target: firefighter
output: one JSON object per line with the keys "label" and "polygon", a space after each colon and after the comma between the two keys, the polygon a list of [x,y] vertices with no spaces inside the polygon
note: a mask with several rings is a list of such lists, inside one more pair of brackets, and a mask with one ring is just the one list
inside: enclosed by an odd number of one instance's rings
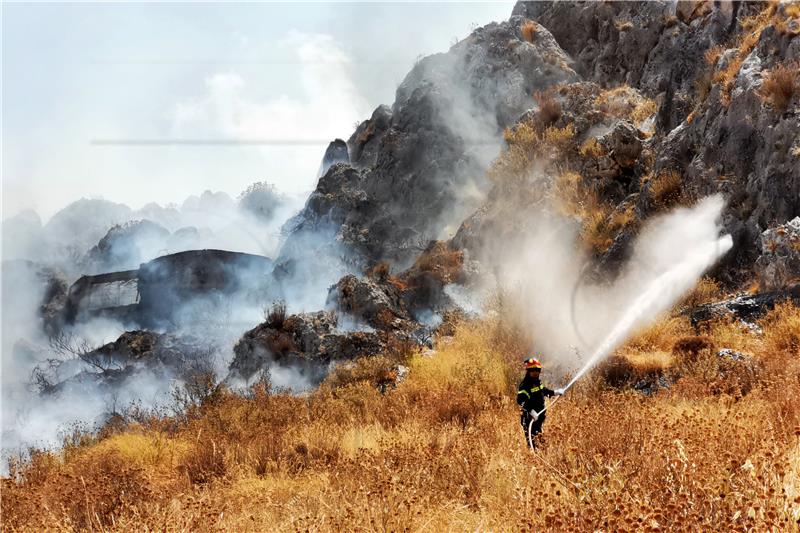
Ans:
{"label": "firefighter", "polygon": [[[538,359],[532,357],[524,361],[526,373],[518,388],[517,401],[521,408],[521,416],[520,421],[528,446],[536,446],[535,437],[541,432],[545,417],[544,409],[545,405],[545,398],[564,394],[564,389],[553,390],[541,385],[540,376],[542,366]],[[528,427],[532,419],[534,420],[531,430],[531,439],[528,441]]]}

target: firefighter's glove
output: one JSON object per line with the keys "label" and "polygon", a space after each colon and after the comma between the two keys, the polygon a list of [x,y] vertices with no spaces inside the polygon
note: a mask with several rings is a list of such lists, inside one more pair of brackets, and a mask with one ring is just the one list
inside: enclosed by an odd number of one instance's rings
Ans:
{"label": "firefighter's glove", "polygon": [[538,420],[539,416],[536,410],[531,410],[529,413],[533,421],[534,421]]}
{"label": "firefighter's glove", "polygon": [[556,396],[560,396],[564,394],[565,392],[565,388],[558,388],[553,391]]}

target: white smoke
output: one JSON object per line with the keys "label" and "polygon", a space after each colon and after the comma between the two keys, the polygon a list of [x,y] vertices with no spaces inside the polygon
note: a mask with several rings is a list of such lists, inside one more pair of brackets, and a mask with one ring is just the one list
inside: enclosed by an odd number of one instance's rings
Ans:
{"label": "white smoke", "polygon": [[622,343],[630,332],[652,321],[675,304],[679,298],[693,287],[705,271],[716,263],[732,246],[731,236],[720,237],[721,229],[719,219],[724,203],[722,197],[718,195],[704,199],[692,208],[681,208],[648,221],[636,240],[631,258],[618,278],[611,285],[597,285],[588,281],[585,269],[586,256],[576,249],[577,231],[573,223],[542,214],[530,227],[534,229],[500,253],[499,281],[513,297],[522,323],[529,328],[535,343],[534,349],[542,353],[544,358],[576,369],[579,363],[575,350],[597,361]]}

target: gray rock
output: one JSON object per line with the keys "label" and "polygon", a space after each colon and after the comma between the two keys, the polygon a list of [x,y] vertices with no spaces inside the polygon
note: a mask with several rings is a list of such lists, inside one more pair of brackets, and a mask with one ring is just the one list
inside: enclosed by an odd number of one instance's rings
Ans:
{"label": "gray rock", "polygon": [[350,161],[347,144],[342,139],[336,139],[331,142],[326,150],[322,160],[318,174],[318,178],[324,175],[333,164],[340,163],[350,163]]}
{"label": "gray rock", "polygon": [[723,301],[706,304],[696,307],[688,311],[692,324],[696,327],[700,324],[709,320],[734,318],[750,322],[762,316],[775,307],[776,304],[787,301],[800,305],[800,284],[784,289],[760,293],[753,295],[740,295],[734,298]]}
{"label": "gray rock", "polygon": [[800,278],[800,216],[782,225],[762,232],[760,241],[761,253],[755,264],[761,287],[770,290],[783,288]]}
{"label": "gray rock", "polygon": [[379,333],[362,331],[344,333],[337,330],[337,319],[334,313],[324,312],[291,315],[276,321],[267,321],[245,333],[234,347],[234,358],[230,365],[229,380],[238,379],[248,380],[273,365],[289,367],[301,373],[313,382],[317,383],[323,379],[331,362],[378,354],[386,347]]}
{"label": "gray rock", "polygon": [[329,308],[352,317],[358,322],[382,330],[389,329],[393,330],[408,328],[410,317],[405,307],[399,288],[387,280],[378,281],[367,278],[358,278],[352,274],[344,277],[335,285],[329,291],[327,304]]}
{"label": "gray rock", "polygon": [[751,357],[742,353],[729,348],[722,348],[717,352],[717,357],[727,359],[734,361],[747,361]]}
{"label": "gray rock", "polygon": [[[296,276],[294,271],[316,261],[320,257],[337,258],[345,256],[352,270],[386,258],[402,268],[408,265],[430,239],[437,237],[448,224],[457,224],[476,206],[463,203],[463,190],[474,185],[485,190],[482,174],[500,146],[502,129],[535,104],[531,94],[557,84],[578,81],[569,59],[546,28],[539,28],[529,43],[521,35],[522,18],[516,17],[507,22],[490,24],[477,30],[446,53],[434,55],[420,60],[397,89],[396,99],[391,109],[379,106],[368,121],[360,124],[348,142],[352,166],[334,164],[326,173],[297,219],[293,222],[277,262],[286,280],[309,279],[308,273]],[[331,272],[325,280],[330,285],[342,276]],[[320,280],[324,273],[313,276]]]}

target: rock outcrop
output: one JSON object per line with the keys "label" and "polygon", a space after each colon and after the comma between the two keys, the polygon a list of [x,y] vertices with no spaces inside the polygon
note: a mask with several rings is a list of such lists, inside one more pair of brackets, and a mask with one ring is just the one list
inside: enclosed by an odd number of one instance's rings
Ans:
{"label": "rock outcrop", "polygon": [[337,329],[338,323],[335,313],[327,312],[306,313],[286,316],[274,311],[265,322],[245,333],[234,348],[234,358],[230,366],[229,380],[247,380],[275,365],[290,368],[312,383],[319,382],[327,372],[328,365],[332,362],[377,354],[385,347],[385,338],[373,331],[356,331],[344,332]]}
{"label": "rock outcrop", "polygon": [[[482,176],[488,162],[496,155],[502,130],[533,105],[532,92],[578,80],[569,59],[544,27],[524,37],[521,30],[522,19],[516,16],[509,21],[487,25],[452,47],[449,52],[421,59],[399,87],[393,107],[378,107],[370,119],[360,124],[348,143],[351,164],[333,164],[322,178],[300,215],[288,226],[288,236],[277,262],[287,281],[306,277],[295,272],[320,257],[344,258],[352,268],[362,269],[385,258],[402,268],[409,265],[430,239],[438,237],[448,225],[458,224],[475,204],[464,200],[465,188],[486,188]],[[329,278],[329,285],[340,276]]]}
{"label": "rock outcrop", "polygon": [[780,289],[800,280],[800,215],[792,220],[778,227],[765,230],[762,234],[760,239],[761,253],[755,264],[760,286],[766,290]]}
{"label": "rock outcrop", "polygon": [[785,302],[792,302],[796,305],[800,305],[800,284],[788,288],[749,295],[741,295],[724,301],[701,305],[689,311],[691,321],[694,327],[710,320],[735,318],[750,323],[756,320],[780,303]]}

